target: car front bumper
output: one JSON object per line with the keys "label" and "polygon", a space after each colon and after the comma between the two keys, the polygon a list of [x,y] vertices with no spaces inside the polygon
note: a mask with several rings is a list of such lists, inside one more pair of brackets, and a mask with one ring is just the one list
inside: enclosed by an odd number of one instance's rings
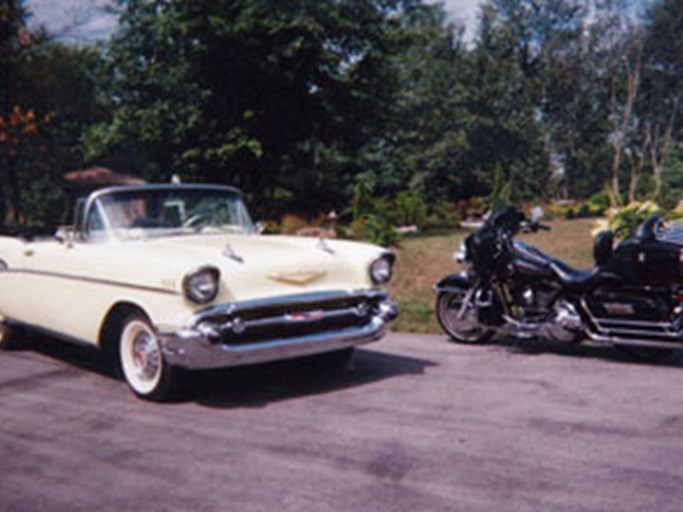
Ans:
{"label": "car front bumper", "polygon": [[[378,340],[385,335],[387,324],[397,316],[398,308],[385,292],[371,290],[357,293],[335,292],[290,296],[271,300],[232,304],[212,308],[195,316],[191,322],[192,328],[176,331],[162,331],[158,333],[165,359],[173,365],[189,369],[209,369],[239,366],[296,358],[344,349]],[[248,333],[254,333],[247,339],[243,338]]]}

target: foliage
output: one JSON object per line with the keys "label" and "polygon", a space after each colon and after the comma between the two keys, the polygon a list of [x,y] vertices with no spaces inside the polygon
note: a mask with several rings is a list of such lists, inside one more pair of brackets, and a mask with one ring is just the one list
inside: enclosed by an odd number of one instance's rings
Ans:
{"label": "foliage", "polygon": [[28,29],[27,20],[30,15],[23,0],[5,0],[0,7],[0,222],[51,225],[59,223],[64,207],[61,178],[63,174],[83,164],[79,149],[79,139],[85,128],[102,115],[104,108],[95,91],[97,65],[99,61],[98,47],[77,47],[54,42],[41,27]]}
{"label": "foliage", "polygon": [[399,238],[395,230],[396,224],[394,214],[394,209],[388,201],[381,199],[375,199],[372,195],[373,191],[371,183],[368,177],[360,177],[356,184],[354,197],[352,201],[352,220],[348,233],[351,237],[364,239],[383,246],[394,246],[398,244]]}
{"label": "foliage", "polygon": [[439,200],[429,206],[425,227],[429,229],[435,229],[454,228],[458,226],[461,218],[456,205],[443,200]]}
{"label": "foliage", "polygon": [[305,219],[301,217],[296,215],[289,214],[284,216],[281,220],[278,231],[283,234],[294,234],[298,231],[309,226],[309,224]]}
{"label": "foliage", "polygon": [[397,246],[399,242],[399,236],[386,217],[379,214],[368,214],[362,218],[361,227],[362,238],[372,243],[386,247]]}
{"label": "foliage", "polygon": [[612,230],[617,238],[624,238],[629,235],[634,233],[637,227],[650,216],[661,211],[655,202],[649,201],[643,202],[634,202],[630,203],[624,207],[614,207],[609,209],[606,213],[606,220],[597,223],[594,233],[607,229]]}
{"label": "foliage", "polygon": [[371,157],[386,116],[395,81],[384,54],[392,50],[392,20],[408,2],[398,0],[374,3],[361,0],[306,2],[277,2],[266,0],[202,0],[195,2],[120,0],[120,28],[109,47],[110,96],[117,98],[112,122],[98,125],[90,131],[89,154],[91,158],[133,159],[144,175],[155,180],[177,172],[190,179],[233,183],[249,194],[258,213],[267,212],[277,190],[283,188],[303,199],[307,213],[338,206],[351,182],[362,169],[363,159]]}
{"label": "foliage", "polygon": [[228,183],[242,188],[257,218],[280,218],[287,212],[311,219],[320,212],[348,209],[354,232],[387,241],[396,225],[449,226],[474,208],[464,206],[458,216],[450,205],[485,198],[485,205],[561,199],[574,201],[574,206],[558,208],[554,215],[568,217],[592,215],[627,201],[656,199],[666,211],[674,208],[683,191],[681,166],[683,74],[683,4],[676,0],[653,0],[640,20],[630,16],[637,0],[615,0],[586,3],[580,0],[482,0],[474,40],[466,43],[463,30],[439,4],[418,0],[322,0],[314,2],[262,0],[155,0],[113,0],[120,22],[112,39],[100,45],[73,45],[54,40],[43,28],[28,28],[29,10],[25,0],[0,0],[0,211],[4,222],[58,223],[64,199],[60,181],[65,172],[96,164],[155,180],[168,180],[173,173],[187,180]]}
{"label": "foliage", "polygon": [[501,166],[497,165],[494,172],[494,180],[489,202],[489,210],[494,211],[498,210],[510,205],[511,201],[510,199],[511,191],[511,182],[506,182],[503,173]]}
{"label": "foliage", "polygon": [[592,195],[586,201],[576,201],[553,203],[548,206],[545,211],[546,215],[550,218],[576,219],[581,218],[600,217],[606,214],[611,206],[610,194],[609,190],[605,189]]}
{"label": "foliage", "polygon": [[657,199],[658,203],[666,210],[672,210],[676,209],[683,198],[683,148],[679,146],[675,146],[667,155],[663,163],[662,176],[662,186]]}
{"label": "foliage", "polygon": [[404,191],[399,193],[395,201],[396,224],[404,226],[414,225],[420,228],[424,227],[427,217],[427,205],[421,196],[413,192]]}
{"label": "foliage", "polygon": [[609,192],[606,190],[601,190],[593,194],[588,198],[587,203],[590,209],[597,214],[602,214],[611,206]]}

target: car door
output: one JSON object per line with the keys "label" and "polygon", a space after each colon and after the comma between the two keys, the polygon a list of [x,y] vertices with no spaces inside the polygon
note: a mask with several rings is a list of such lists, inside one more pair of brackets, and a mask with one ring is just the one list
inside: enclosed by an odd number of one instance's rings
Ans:
{"label": "car door", "polygon": [[61,240],[51,239],[26,242],[23,249],[20,269],[16,269],[12,292],[13,296],[11,310],[7,315],[25,323],[64,336],[80,341],[91,343],[96,341],[102,308],[99,304],[97,280],[92,271],[92,263],[100,244]]}

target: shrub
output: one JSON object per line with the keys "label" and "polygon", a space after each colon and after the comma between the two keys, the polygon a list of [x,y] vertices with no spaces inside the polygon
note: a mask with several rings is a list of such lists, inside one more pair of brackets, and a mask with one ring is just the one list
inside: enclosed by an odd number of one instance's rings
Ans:
{"label": "shrub", "polygon": [[598,216],[600,215],[604,215],[611,206],[611,196],[607,189],[593,194],[590,196],[586,202],[592,215]]}
{"label": "shrub", "polygon": [[303,228],[309,226],[308,222],[302,217],[296,215],[290,214],[286,214],[282,219],[280,223],[280,232],[284,234],[293,234]]}
{"label": "shrub", "polygon": [[429,211],[424,228],[453,228],[458,226],[461,219],[455,205],[450,204],[445,201],[438,201],[429,208]]}
{"label": "shrub", "polygon": [[617,238],[623,238],[635,232],[636,228],[645,220],[650,216],[660,211],[658,205],[652,201],[647,201],[643,202],[632,202],[624,207],[614,207],[609,209],[606,213],[606,222],[599,222],[593,232],[594,234],[601,230],[608,229],[612,230]]}
{"label": "shrub", "polygon": [[414,225],[423,228],[427,218],[427,206],[424,200],[420,195],[413,192],[405,191],[398,194],[396,201],[396,220],[398,225]]}
{"label": "shrub", "polygon": [[369,214],[363,218],[354,221],[355,227],[354,231],[361,234],[362,238],[372,243],[386,247],[397,246],[400,238],[393,226],[380,216],[375,214]]}

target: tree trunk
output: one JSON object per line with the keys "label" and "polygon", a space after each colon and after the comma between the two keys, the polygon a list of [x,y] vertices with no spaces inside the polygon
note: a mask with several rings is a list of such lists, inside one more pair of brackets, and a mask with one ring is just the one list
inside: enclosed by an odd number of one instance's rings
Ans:
{"label": "tree trunk", "polygon": [[[628,51],[629,55],[633,51],[637,52],[633,68],[627,60],[626,65],[626,97],[622,112],[612,132],[614,153],[612,161],[611,182],[611,187],[615,198],[619,198],[619,170],[621,163],[621,158],[627,135],[628,128],[631,121],[633,108],[638,92],[640,81],[641,59],[641,49],[639,43],[635,49],[629,45]],[[613,111],[616,112],[616,87],[613,91],[612,98]]]}
{"label": "tree trunk", "polygon": [[649,137],[650,141],[650,160],[653,171],[653,175],[655,180],[655,185],[654,198],[658,197],[661,191],[662,183],[662,175],[664,162],[667,152],[671,145],[672,134],[676,115],[678,108],[677,102],[673,107],[662,137],[661,142],[658,142],[658,138]]}
{"label": "tree trunk", "polygon": [[629,193],[628,197],[630,203],[636,200],[636,195],[638,183],[641,177],[646,155],[650,143],[649,124],[646,128],[646,132],[645,137],[636,161],[631,168],[631,174],[629,188]]}

